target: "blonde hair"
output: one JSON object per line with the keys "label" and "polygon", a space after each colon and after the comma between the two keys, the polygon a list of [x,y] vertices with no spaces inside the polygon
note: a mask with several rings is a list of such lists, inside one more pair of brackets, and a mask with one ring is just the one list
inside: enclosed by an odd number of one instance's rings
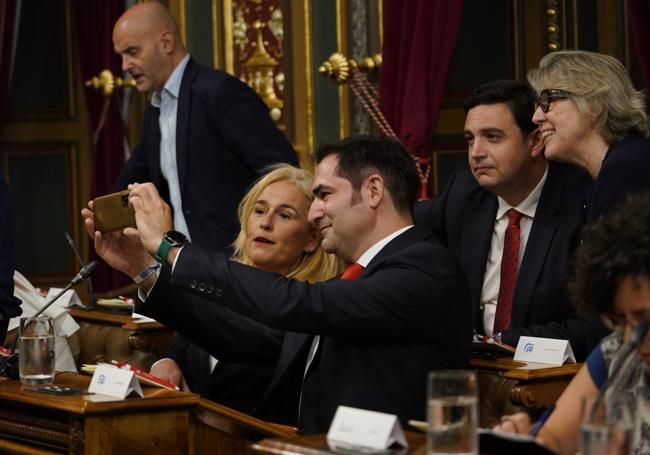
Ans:
{"label": "blonde hair", "polygon": [[[233,244],[234,249],[233,260],[249,265],[254,265],[246,250],[249,240],[246,228],[247,220],[252,213],[256,202],[262,193],[269,185],[281,181],[287,181],[295,185],[298,190],[303,194],[310,204],[313,199],[313,195],[311,190],[312,176],[308,171],[285,164],[278,164],[269,168],[269,172],[260,178],[253,184],[239,204],[238,211],[238,218],[240,225],[240,232]],[[318,245],[313,252],[304,252],[300,262],[286,277],[311,282],[324,281],[338,275],[342,269],[342,263],[336,256],[327,253]]]}
{"label": "blonde hair", "polygon": [[634,131],[646,137],[650,134],[645,109],[646,105],[644,93],[635,89],[625,68],[615,57],[587,51],[560,51],[547,54],[541,60],[538,68],[528,72],[528,79],[532,87],[539,93],[546,89],[558,89],[570,92],[570,97],[580,112],[591,117],[593,126],[601,131],[606,142],[611,146]]}

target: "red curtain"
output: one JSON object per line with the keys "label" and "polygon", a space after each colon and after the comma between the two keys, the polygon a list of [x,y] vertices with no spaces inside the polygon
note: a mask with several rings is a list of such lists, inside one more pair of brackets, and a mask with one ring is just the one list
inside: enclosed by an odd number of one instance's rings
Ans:
{"label": "red curtain", "polygon": [[646,91],[646,96],[650,101],[650,5],[650,0],[627,0],[629,26],[632,33],[633,45],[637,59],[636,59],[642,74]]}
{"label": "red curtain", "polygon": [[[112,27],[124,11],[124,1],[86,0],[74,0],[72,8],[76,38],[81,77],[84,82],[107,68],[116,76],[122,75],[120,58],[114,51],[112,41]],[[89,114],[93,140],[93,154],[91,176],[91,198],[109,193],[124,163],[124,129],[119,110],[119,91],[108,97],[97,91],[87,88],[85,99]],[[92,258],[99,261],[100,265],[93,274],[93,284],[96,291],[103,292],[124,286],[131,281],[122,274],[113,270],[97,257],[91,244],[90,249]]]}
{"label": "red curtain", "polygon": [[14,41],[14,33],[18,27],[16,15],[16,10],[17,2],[13,0],[0,0],[0,135],[7,111],[8,101],[8,95],[11,81],[12,61],[12,55],[15,44]]}
{"label": "red curtain", "polygon": [[[380,108],[408,151],[420,159],[421,163],[429,163],[432,150],[433,133],[437,123],[448,72],[460,24],[463,0],[383,0],[383,36],[382,65],[379,90]],[[426,187],[421,190],[420,197],[433,196],[434,183],[432,174]]]}

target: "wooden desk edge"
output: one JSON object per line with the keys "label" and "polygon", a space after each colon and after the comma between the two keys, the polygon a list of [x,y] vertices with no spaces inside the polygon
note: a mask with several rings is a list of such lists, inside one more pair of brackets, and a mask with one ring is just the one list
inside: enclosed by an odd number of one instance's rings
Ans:
{"label": "wooden desk edge", "polygon": [[250,428],[276,437],[285,438],[292,438],[298,436],[298,431],[296,427],[269,422],[261,420],[249,415],[208,400],[202,398],[199,402],[199,407],[203,410],[216,414],[217,416],[232,420],[240,424]]}
{"label": "wooden desk edge", "polygon": [[524,380],[530,380],[561,377],[572,377],[579,371],[583,364],[571,364],[558,366],[554,366],[532,370],[524,369],[520,368],[526,365],[526,363],[506,359],[498,360],[471,359],[469,364],[473,367],[481,369],[481,368],[502,371],[506,378]]}

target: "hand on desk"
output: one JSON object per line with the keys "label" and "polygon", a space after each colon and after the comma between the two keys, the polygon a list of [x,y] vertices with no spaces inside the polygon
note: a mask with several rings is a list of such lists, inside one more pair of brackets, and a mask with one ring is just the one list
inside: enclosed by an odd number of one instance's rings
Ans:
{"label": "hand on desk", "polygon": [[188,392],[192,392],[187,384],[181,371],[176,362],[171,359],[161,359],[160,361],[156,362],[150,370],[150,374],[158,377],[174,384],[179,387],[181,391]]}
{"label": "hand on desk", "polygon": [[529,434],[532,424],[529,414],[525,412],[520,412],[510,415],[504,415],[501,419],[500,423],[493,427],[492,430],[496,432],[518,434]]}

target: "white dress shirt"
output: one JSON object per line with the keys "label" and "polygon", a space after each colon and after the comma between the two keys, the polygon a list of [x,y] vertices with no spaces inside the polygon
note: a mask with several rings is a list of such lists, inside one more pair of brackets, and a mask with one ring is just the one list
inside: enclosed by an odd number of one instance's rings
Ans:
{"label": "white dress shirt", "polygon": [[174,229],[184,234],[190,239],[190,235],[183,212],[177,164],[176,145],[176,133],[178,98],[183,74],[190,57],[188,53],[181,61],[174,70],[161,92],[154,92],[151,99],[151,104],[160,109],[159,126],[161,135],[160,146],[160,163],[161,171],[168,183],[171,204],[173,209],[173,217]]}
{"label": "white dress shirt", "polygon": [[480,303],[482,311],[484,333],[489,336],[494,336],[493,329],[500,283],[500,277],[501,263],[504,245],[505,230],[508,224],[508,218],[507,213],[512,207],[523,215],[520,220],[520,244],[518,264],[518,270],[521,263],[530,233],[538,203],[548,172],[548,164],[544,174],[536,186],[518,206],[513,207],[500,197],[498,197],[498,206],[489,253],[487,259]]}

